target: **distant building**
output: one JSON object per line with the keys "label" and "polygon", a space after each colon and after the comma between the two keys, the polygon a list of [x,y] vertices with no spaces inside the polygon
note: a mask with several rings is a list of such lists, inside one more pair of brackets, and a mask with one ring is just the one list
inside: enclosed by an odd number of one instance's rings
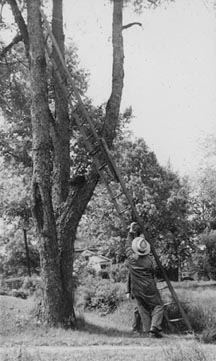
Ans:
{"label": "distant building", "polygon": [[101,271],[107,270],[108,271],[110,269],[112,262],[110,259],[101,255],[99,255],[94,251],[87,249],[80,251],[75,250],[75,253],[79,253],[82,258],[86,261],[88,262],[87,265],[88,267],[94,269],[96,272],[97,273]]}

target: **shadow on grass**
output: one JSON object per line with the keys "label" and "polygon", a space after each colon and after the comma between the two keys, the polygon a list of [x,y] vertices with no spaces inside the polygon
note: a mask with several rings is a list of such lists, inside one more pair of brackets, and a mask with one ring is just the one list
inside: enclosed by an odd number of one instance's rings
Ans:
{"label": "shadow on grass", "polygon": [[132,331],[119,330],[119,329],[103,325],[104,326],[97,325],[85,320],[86,321],[81,322],[81,324],[78,320],[77,330],[80,331],[87,332],[90,334],[96,334],[105,335],[109,337],[121,337],[134,338],[135,335],[137,336],[135,337],[141,337],[143,336],[138,333],[137,334],[133,335]]}

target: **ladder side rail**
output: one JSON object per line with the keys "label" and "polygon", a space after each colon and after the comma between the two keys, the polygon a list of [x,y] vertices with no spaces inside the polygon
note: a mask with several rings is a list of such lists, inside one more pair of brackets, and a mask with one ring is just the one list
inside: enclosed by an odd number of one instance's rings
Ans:
{"label": "ladder side rail", "polygon": [[[81,124],[81,121],[79,117],[75,112],[73,115],[76,122],[79,128],[81,134],[85,141],[86,147],[88,152],[92,152],[94,148],[92,144],[87,139],[88,136],[87,135],[84,129]],[[72,102],[70,98],[69,101],[69,102],[72,107]],[[95,163],[95,159],[93,159],[94,161]],[[96,140],[97,142],[97,137]]]}
{"label": "ladder side rail", "polygon": [[154,246],[150,238],[148,240],[151,246],[151,249],[157,264],[159,267],[162,273],[167,284],[171,294],[174,300],[177,305],[182,316],[190,332],[191,330],[192,332],[192,327],[188,318],[182,306],[174,289],[164,269],[158,256]]}
{"label": "ladder side rail", "polygon": [[57,43],[57,42],[50,28],[50,26],[42,9],[40,8],[41,15],[45,24],[47,31],[52,41],[53,46],[54,46],[57,53],[59,57],[59,59],[65,72],[72,87],[75,95],[80,105],[84,115],[90,126],[92,131],[96,137],[97,136],[98,136],[93,123],[84,105],[80,95],[76,87],[69,71],[65,63],[65,61]]}
{"label": "ladder side rail", "polygon": [[[96,166],[97,170],[97,171],[103,182],[104,182],[110,196],[111,200],[113,203],[119,216],[120,217],[125,229],[127,228],[126,222],[120,213],[121,212],[117,202],[115,199],[114,195],[102,171],[99,170],[100,164],[98,159],[93,157],[93,160]],[[85,141],[87,148],[87,149],[90,153],[93,149],[93,145],[92,147],[91,143],[87,140],[87,136],[81,124],[81,120],[77,114],[73,115],[81,133]],[[69,91],[68,90],[66,86],[64,86],[62,82],[63,80],[60,73],[56,70],[57,76],[59,81],[65,97],[69,102],[71,109],[74,110],[73,102],[72,101],[70,96],[69,99],[68,99]],[[52,56],[47,43],[45,43],[47,53],[54,67],[57,68],[57,65],[55,61]],[[99,144],[100,143],[100,139],[97,134],[96,140]]]}
{"label": "ladder side rail", "polygon": [[121,213],[121,211],[117,202],[115,198],[114,200],[114,195],[112,190],[107,181],[105,176],[104,176],[103,172],[102,172],[98,170],[98,174],[99,173],[101,178],[105,184],[110,197],[112,202],[113,203],[116,210],[118,214],[119,218],[120,218],[123,225],[124,230],[126,231],[127,229],[127,225],[125,220]]}
{"label": "ladder side rail", "polygon": [[[62,75],[61,74],[58,70],[58,66],[56,62],[52,56],[52,52],[49,47],[47,42],[45,38],[44,40],[45,48],[49,59],[51,62],[55,71],[61,88],[62,88],[64,83],[65,83],[66,78],[63,79]],[[68,100],[69,94],[69,92],[66,86],[65,85],[65,89],[63,89],[66,100]],[[66,92],[67,89],[67,94]]]}
{"label": "ladder side rail", "polygon": [[134,206],[132,198],[129,193],[126,187],[122,177],[116,166],[112,156],[110,152],[104,139],[102,137],[101,139],[102,143],[105,150],[108,158],[114,169],[117,176],[122,189],[126,197],[128,202],[131,207],[134,217],[138,222],[141,227],[143,232],[147,239],[147,233],[143,226],[143,222],[137,211],[135,206]]}
{"label": "ladder side rail", "polygon": [[[57,71],[56,70],[57,77],[64,95],[65,99],[69,100],[68,101],[72,111],[74,110],[74,106],[72,100],[70,95],[69,97],[69,92],[67,88],[63,83],[63,80],[61,74]],[[81,133],[81,134],[85,140],[87,147],[87,149],[89,152],[93,150],[93,146],[90,145],[90,143],[87,139],[87,135],[84,129],[81,125],[82,122],[79,117],[75,112],[73,115]],[[47,53],[55,69],[55,66],[57,69],[57,65],[54,59],[52,58],[51,53],[47,44],[47,43],[45,44]],[[95,140],[99,142],[99,139],[98,134],[96,138],[94,133]]]}
{"label": "ladder side rail", "polygon": [[[67,88],[64,84],[64,80],[61,75],[57,68],[57,65],[52,55],[48,45],[46,41],[45,45],[48,56],[52,63],[55,70],[56,70],[56,74],[60,85],[63,91],[64,95],[64,96],[68,101],[73,112],[74,108],[73,103],[71,97]],[[82,135],[85,140],[87,147],[87,149],[90,153],[93,149],[93,148],[90,144],[90,142],[86,139],[88,138],[82,126],[82,122],[77,114],[76,113],[73,115],[77,124]],[[99,138],[98,134],[93,132],[94,133],[92,133],[97,143],[100,144],[102,138]],[[112,173],[114,171],[111,169],[112,165],[111,163],[111,166],[107,163]],[[105,155],[107,155],[107,150],[105,150]],[[109,161],[109,156],[108,159]]]}

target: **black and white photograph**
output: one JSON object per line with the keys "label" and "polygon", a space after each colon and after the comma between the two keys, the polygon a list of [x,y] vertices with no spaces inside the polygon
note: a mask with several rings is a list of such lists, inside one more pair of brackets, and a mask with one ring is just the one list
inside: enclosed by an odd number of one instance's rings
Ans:
{"label": "black and white photograph", "polygon": [[216,361],[216,0],[0,0],[0,360],[5,361]]}

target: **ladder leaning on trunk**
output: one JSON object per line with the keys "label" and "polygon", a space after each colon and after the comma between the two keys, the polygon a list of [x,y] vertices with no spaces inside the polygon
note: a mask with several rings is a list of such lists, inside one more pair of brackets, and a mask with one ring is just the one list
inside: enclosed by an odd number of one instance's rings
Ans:
{"label": "ladder leaning on trunk", "polygon": [[[92,157],[99,175],[105,185],[117,213],[122,223],[124,230],[127,231],[127,222],[125,214],[128,211],[132,212],[133,218],[140,226],[144,235],[151,245],[151,250],[158,266],[162,273],[172,297],[173,301],[177,306],[181,314],[181,318],[170,320],[165,310],[165,317],[171,329],[173,330],[172,323],[183,320],[189,332],[193,331],[188,318],[164,269],[157,254],[153,243],[149,237],[144,227],[143,222],[134,205],[133,200],[126,187],[122,177],[108,148],[108,147],[104,138],[100,137],[84,105],[81,97],[76,87],[73,79],[67,67],[63,56],[52,32],[48,21],[42,9],[40,9],[45,35],[44,39],[45,43],[45,48],[49,59],[53,67],[63,94],[73,112],[74,108],[74,97],[76,100],[80,111],[82,115],[81,117],[75,112],[73,113],[76,123],[83,138],[88,153]],[[117,182],[120,190],[116,191],[112,185]],[[55,50],[55,58],[54,58],[50,44]],[[121,203],[127,204],[127,206],[122,208]]]}

